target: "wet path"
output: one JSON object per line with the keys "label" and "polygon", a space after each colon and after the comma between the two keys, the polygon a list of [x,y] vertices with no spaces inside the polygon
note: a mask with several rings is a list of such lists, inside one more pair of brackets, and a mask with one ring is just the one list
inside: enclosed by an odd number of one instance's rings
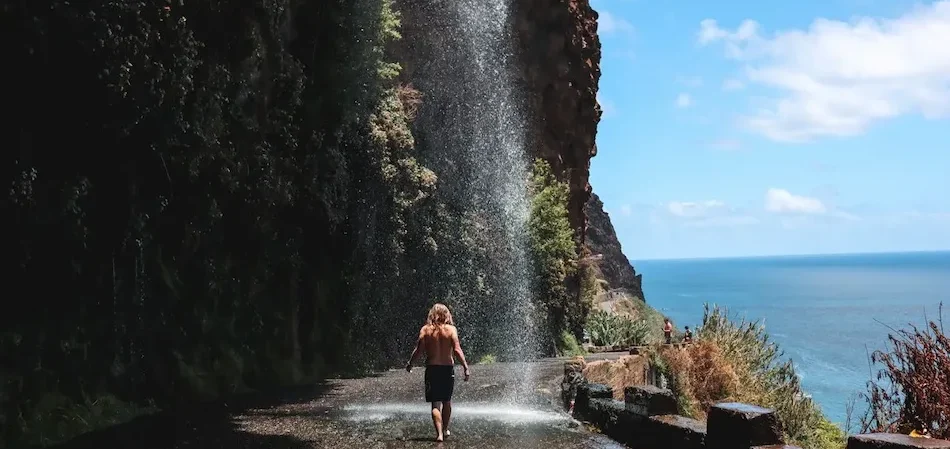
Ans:
{"label": "wet path", "polygon": [[129,424],[78,439],[63,448],[95,447],[151,449],[192,448],[298,449],[311,448],[545,448],[620,448],[612,440],[588,430],[565,413],[558,403],[559,385],[563,371],[563,360],[551,359],[529,364],[510,364],[474,365],[470,382],[463,382],[458,369],[451,428],[453,435],[441,444],[432,441],[434,434],[428,404],[423,402],[423,368],[416,368],[410,373],[394,370],[369,378],[332,380],[323,385],[298,390],[279,397],[264,398],[191,410],[184,415],[142,418]]}

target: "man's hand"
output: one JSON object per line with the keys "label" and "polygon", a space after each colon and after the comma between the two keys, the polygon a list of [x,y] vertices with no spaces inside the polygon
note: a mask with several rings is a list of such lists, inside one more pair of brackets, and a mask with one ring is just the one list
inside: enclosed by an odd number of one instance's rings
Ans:
{"label": "man's hand", "polygon": [[405,368],[407,372],[411,372],[412,366],[411,362],[407,362]]}
{"label": "man's hand", "polygon": [[464,381],[468,381],[470,376],[470,371],[468,367],[465,367],[464,370]]}

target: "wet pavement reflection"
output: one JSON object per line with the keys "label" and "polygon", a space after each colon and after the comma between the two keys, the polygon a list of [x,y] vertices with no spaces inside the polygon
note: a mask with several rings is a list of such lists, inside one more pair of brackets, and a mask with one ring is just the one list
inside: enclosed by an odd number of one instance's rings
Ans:
{"label": "wet pavement reflection", "polygon": [[617,443],[588,429],[568,415],[560,405],[558,397],[565,359],[547,359],[529,365],[500,363],[473,366],[470,382],[457,380],[450,428],[453,434],[443,443],[436,443],[429,404],[424,402],[423,379],[424,369],[395,370],[359,379],[336,379],[271,394],[255,394],[202,405],[190,406],[136,419],[131,422],[84,435],[55,449],[101,448],[106,449],[251,449],[368,448],[589,448],[621,448]]}

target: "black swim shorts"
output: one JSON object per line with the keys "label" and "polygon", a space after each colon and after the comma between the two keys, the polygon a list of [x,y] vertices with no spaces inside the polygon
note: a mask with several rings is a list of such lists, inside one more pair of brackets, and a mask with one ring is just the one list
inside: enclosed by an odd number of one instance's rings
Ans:
{"label": "black swim shorts", "polygon": [[454,369],[454,365],[427,365],[425,373],[425,398],[426,402],[442,402],[451,401],[454,390],[454,384],[455,378]]}

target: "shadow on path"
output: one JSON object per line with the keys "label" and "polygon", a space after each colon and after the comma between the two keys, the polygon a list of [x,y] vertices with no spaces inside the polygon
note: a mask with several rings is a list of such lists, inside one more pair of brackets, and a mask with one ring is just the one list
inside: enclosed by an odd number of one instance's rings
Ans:
{"label": "shadow on path", "polygon": [[301,449],[314,447],[309,442],[292,435],[292,429],[273,429],[269,433],[252,432],[244,429],[240,417],[247,415],[266,415],[281,416],[282,412],[271,408],[278,405],[291,405],[307,403],[332,394],[331,384],[322,382],[315,385],[291,388],[271,392],[251,393],[208,403],[181,406],[176,409],[136,418],[126,423],[81,435],[65,443],[50,448],[57,449],[85,449],[90,448],[113,449],[184,449],[189,448],[226,449]]}

